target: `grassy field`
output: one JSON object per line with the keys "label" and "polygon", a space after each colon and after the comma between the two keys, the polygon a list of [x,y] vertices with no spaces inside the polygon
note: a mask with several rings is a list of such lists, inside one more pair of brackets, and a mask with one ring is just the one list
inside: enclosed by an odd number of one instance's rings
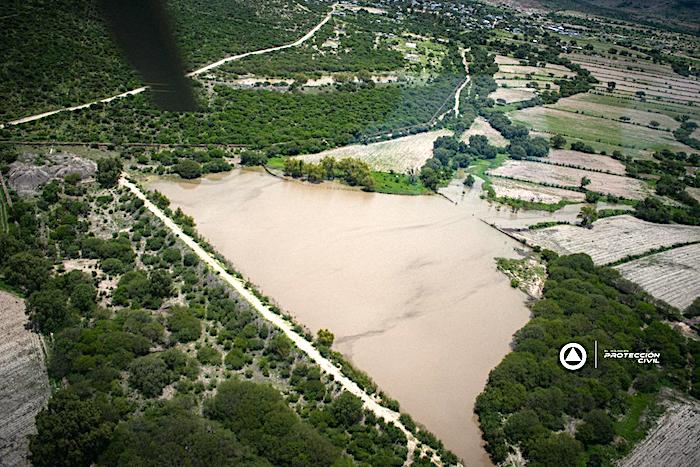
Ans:
{"label": "grassy field", "polygon": [[375,171],[371,173],[374,181],[374,191],[381,193],[405,195],[420,195],[432,193],[429,189],[425,187],[419,179],[412,181],[408,175],[392,173],[380,172]]}

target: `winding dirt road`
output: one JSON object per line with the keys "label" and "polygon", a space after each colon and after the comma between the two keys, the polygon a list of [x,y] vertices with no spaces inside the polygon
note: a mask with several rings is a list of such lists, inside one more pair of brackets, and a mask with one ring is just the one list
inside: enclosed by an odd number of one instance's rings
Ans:
{"label": "winding dirt road", "polygon": [[[408,454],[407,463],[413,458],[418,442],[414,435],[406,429],[399,419],[400,414],[381,405],[378,401],[363,390],[353,381],[347,377],[329,360],[322,356],[318,350],[306,338],[294,331],[292,324],[272,311],[265,305],[250,291],[246,288],[244,282],[228,273],[224,267],[206,251],[191,237],[184,233],[180,227],[161,210],[151,202],[141,190],[133,183],[122,177],[118,183],[127,189],[144,202],[144,206],[155,216],[162,221],[167,228],[184,243],[223,280],[231,286],[267,320],[283,332],[291,341],[326,373],[332,376],[344,389],[358,397],[363,401],[365,408],[384,420],[388,423],[393,423],[406,435],[408,442]],[[437,465],[443,464],[435,455],[432,460]]]}
{"label": "winding dirt road", "polygon": [[466,79],[457,89],[455,94],[455,98],[454,111],[456,117],[458,117],[460,112],[459,108],[460,106],[460,101],[461,93],[466,86],[467,86],[470,81],[468,62],[467,63],[466,57],[465,50],[462,50],[461,53],[462,58],[462,62],[464,66],[466,74]]}
{"label": "winding dirt road", "polygon": [[[301,45],[312,37],[329,21],[339,5],[337,3],[332,6],[331,11],[324,18],[324,19],[302,37],[294,42],[284,45],[248,52],[241,54],[227,57],[186,74],[189,77],[194,77],[230,62],[240,60],[249,56],[269,53]],[[21,124],[42,119],[61,112],[74,111],[86,108],[94,104],[103,103],[108,103],[117,99],[139,94],[148,89],[148,85],[103,99],[71,107],[64,108],[33,115],[10,121],[0,125],[0,129],[4,128],[8,126]]]}

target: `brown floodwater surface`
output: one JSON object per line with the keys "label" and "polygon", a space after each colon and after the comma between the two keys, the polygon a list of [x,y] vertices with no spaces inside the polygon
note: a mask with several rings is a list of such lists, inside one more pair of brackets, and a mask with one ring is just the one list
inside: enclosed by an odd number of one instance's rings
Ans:
{"label": "brown floodwater surface", "polygon": [[489,371],[496,366],[508,351],[513,333],[525,324],[529,316],[524,294],[510,287],[509,280],[496,269],[494,256],[517,257],[517,243],[481,222],[478,217],[495,215],[491,208],[474,194],[468,194],[458,206],[438,196],[395,196],[338,189],[329,184],[317,186],[282,180],[257,171],[236,171],[226,176],[192,182],[159,180],[149,183],[195,220],[199,231],[247,277],[315,333],[319,328],[328,328],[337,336],[334,346],[365,371],[412,416],[443,440],[446,446],[464,459],[467,466],[491,465],[481,445],[480,433],[473,411],[474,399],[483,390]]}

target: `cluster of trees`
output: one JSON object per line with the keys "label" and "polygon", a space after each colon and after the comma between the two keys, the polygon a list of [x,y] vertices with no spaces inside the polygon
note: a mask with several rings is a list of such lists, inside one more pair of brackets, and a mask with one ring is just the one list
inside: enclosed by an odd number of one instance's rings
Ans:
{"label": "cluster of trees", "polygon": [[[604,465],[628,452],[631,439],[613,443],[614,437],[626,435],[616,429],[613,421],[628,414],[636,393],[656,394],[662,385],[698,394],[700,378],[685,371],[700,357],[700,345],[683,337],[662,321],[665,317],[662,310],[647,302],[635,287],[623,280],[615,270],[594,265],[586,254],[557,257],[554,252],[546,251],[542,255],[547,261],[548,276],[543,298],[532,306],[533,319],[516,333],[514,349],[490,374],[485,391],[478,397],[475,410],[478,415],[487,449],[495,463],[504,461],[511,446],[517,446],[529,463],[545,466],[578,465],[586,460]],[[647,366],[624,360],[599,359],[597,370],[588,362],[580,371],[567,371],[558,362],[559,349],[568,342],[576,342],[591,350],[595,339],[601,349],[627,349],[633,351],[659,351],[662,356],[660,365]],[[563,429],[569,416],[578,422],[573,435]]]}
{"label": "cluster of trees", "polygon": [[698,128],[697,122],[686,120],[681,122],[681,126],[673,132],[675,138],[679,141],[695,149],[700,150],[700,141],[690,135]]}
{"label": "cluster of trees", "polygon": [[[368,73],[402,69],[406,63],[401,52],[390,47],[386,40],[375,41],[375,34],[380,32],[389,33],[395,32],[396,24],[390,20],[367,13],[359,12],[355,15],[347,15],[342,20],[335,18],[329,22],[310,40],[300,47],[285,50],[274,54],[260,55],[241,61],[231,62],[221,69],[220,73],[240,75],[251,74],[263,77],[272,77],[293,78],[302,84],[310,77],[320,77],[323,73],[344,72],[359,74],[369,79]],[[337,39],[338,45],[333,47],[324,47],[325,41]],[[336,39],[334,32],[340,29],[344,31]]]}
{"label": "cluster of trees", "polygon": [[528,157],[545,157],[549,154],[550,141],[542,137],[530,137],[528,129],[522,125],[514,125],[506,115],[500,112],[482,112],[483,115],[495,129],[501,133],[504,137],[510,141],[507,151],[513,159],[522,159]]}
{"label": "cluster of trees", "polygon": [[178,148],[179,149],[161,151],[150,155],[150,159],[144,154],[136,159],[145,163],[153,162],[157,164],[156,172],[160,174],[167,173],[174,173],[185,179],[194,179],[199,177],[204,174],[225,172],[231,170],[232,166],[226,159],[228,155],[225,150],[218,148],[211,148],[204,150],[197,150]]}
{"label": "cluster of trees", "polygon": [[453,136],[444,136],[435,140],[433,148],[433,155],[421,168],[419,177],[425,186],[434,191],[441,185],[449,181],[456,169],[468,167],[471,161],[479,159],[495,159],[497,152],[496,148],[490,145],[487,138],[482,135],[471,135],[468,144],[463,142]]}
{"label": "cluster of trees", "polygon": [[303,178],[308,181],[315,183],[325,180],[331,180],[338,179],[351,186],[359,186],[368,191],[372,191],[374,184],[371,171],[368,165],[359,159],[353,158],[345,158],[338,160],[327,156],[321,159],[319,163],[313,163],[305,162],[299,159],[287,158],[284,161],[284,171],[285,175],[297,178]]}

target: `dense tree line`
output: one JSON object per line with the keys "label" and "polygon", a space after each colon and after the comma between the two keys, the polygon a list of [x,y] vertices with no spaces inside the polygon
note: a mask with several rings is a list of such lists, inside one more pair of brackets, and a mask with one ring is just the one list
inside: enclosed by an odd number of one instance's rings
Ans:
{"label": "dense tree line", "polygon": [[273,153],[289,155],[320,151],[327,148],[359,142],[377,134],[399,129],[422,125],[431,120],[456,87],[460,77],[450,73],[431,78],[425,85],[410,86],[404,85],[377,86],[354,85],[344,90],[321,94],[285,93],[263,90],[242,90],[217,86],[208,108],[205,112],[183,114],[157,111],[148,105],[148,97],[140,95],[106,104],[95,105],[92,109],[57,115],[21,126],[0,130],[2,137],[15,138],[119,142],[194,143],[224,143],[249,145],[253,148],[264,148]]}
{"label": "dense tree line", "polygon": [[[546,251],[548,276],[543,298],[532,306],[533,319],[516,333],[513,351],[490,373],[486,389],[477,399],[476,409],[488,451],[495,462],[502,462],[508,454],[509,446],[517,446],[531,465],[543,466],[579,465],[586,460],[600,466],[629,451],[629,439],[614,443],[612,438],[623,435],[615,428],[614,421],[627,416],[637,394],[656,394],[661,386],[668,386],[697,395],[700,391],[700,379],[687,371],[700,357],[700,345],[681,336],[664,322],[664,311],[645,301],[641,293],[612,269],[594,266],[590,258],[583,254],[560,257]],[[661,353],[661,365],[641,365],[629,360],[599,359],[597,370],[589,362],[580,371],[567,371],[558,362],[559,349],[568,342],[578,342],[588,349],[593,349],[593,340],[597,340],[599,349],[627,349],[631,351],[657,351]],[[567,419],[579,421],[573,434],[563,430]]]}
{"label": "dense tree line", "polygon": [[440,186],[450,181],[456,169],[468,167],[472,161],[479,159],[494,159],[497,152],[496,148],[490,145],[487,138],[482,135],[471,135],[468,144],[461,141],[453,136],[444,136],[435,140],[433,147],[433,156],[421,167],[420,178],[424,185],[434,191]]}
{"label": "dense tree line", "polygon": [[326,156],[317,163],[309,163],[299,159],[287,158],[284,161],[284,174],[296,178],[303,178],[308,181],[315,183],[325,180],[331,180],[338,179],[351,186],[359,186],[368,191],[372,191],[374,184],[370,168],[366,163],[358,159],[352,158],[344,158],[339,160]]}

